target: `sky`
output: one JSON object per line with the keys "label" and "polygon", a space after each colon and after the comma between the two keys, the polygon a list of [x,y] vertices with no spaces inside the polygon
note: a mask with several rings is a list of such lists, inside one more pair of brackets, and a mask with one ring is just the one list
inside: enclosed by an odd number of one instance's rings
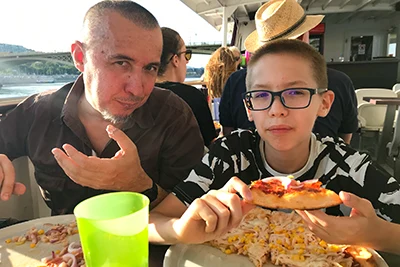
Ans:
{"label": "sky", "polygon": [[[78,39],[84,15],[89,8],[100,0],[0,0],[0,43],[20,45],[33,50],[45,52],[68,52],[71,44],[74,40]],[[156,17],[159,22],[160,26],[169,27],[179,32],[186,43],[203,41],[206,42],[217,42],[222,40],[222,34],[215,29],[209,24],[179,0],[137,0],[137,2],[146,8]],[[206,56],[195,55],[189,65],[196,67],[200,64],[197,60]]]}

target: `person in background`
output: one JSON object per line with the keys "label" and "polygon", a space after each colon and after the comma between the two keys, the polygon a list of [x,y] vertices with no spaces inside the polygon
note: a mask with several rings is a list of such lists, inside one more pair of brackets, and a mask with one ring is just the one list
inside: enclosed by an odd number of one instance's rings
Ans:
{"label": "person in background", "polygon": [[241,60],[242,60],[241,56],[241,52],[240,52],[239,48],[238,48],[235,46],[229,46],[229,48],[233,53],[237,64],[236,69],[240,69]]}
{"label": "person in background", "polygon": [[[327,116],[334,98],[334,93],[326,88],[328,84],[325,60],[312,46],[298,40],[283,39],[269,42],[254,53],[249,63],[246,84],[248,89],[244,96],[249,119],[255,123],[257,131],[240,130],[222,138],[217,139],[209,151],[186,179],[175,187],[172,193],[150,212],[149,241],[156,243],[202,243],[219,237],[239,224],[243,216],[251,208],[252,196],[248,186],[252,181],[267,177],[292,175],[298,182],[318,178],[323,187],[338,193],[342,191],[349,192],[366,199],[370,206],[358,205],[345,200],[346,193],[340,193],[345,204],[327,208],[325,213],[335,216],[351,215],[348,217],[336,218],[337,222],[342,220],[353,227],[345,228],[343,224],[327,225],[331,229],[344,228],[330,233],[332,240],[346,240],[346,234],[339,239],[340,235],[347,232],[352,239],[352,244],[363,243],[366,238],[370,237],[372,247],[378,247],[385,250],[396,249],[398,240],[387,234],[391,248],[379,240],[380,231],[376,231],[376,226],[400,222],[400,184],[393,178],[375,167],[368,154],[356,151],[340,140],[329,137],[320,138],[311,132],[317,116]],[[345,205],[352,207],[364,206],[368,212],[364,215],[352,213]],[[377,224],[371,213],[376,214],[388,221]],[[291,16],[304,10],[292,9]],[[279,0],[273,0],[266,4],[270,5]],[[280,14],[288,19],[289,14]],[[367,218],[359,220],[359,216]],[[359,212],[365,211],[361,207]]]}
{"label": "person in background", "polygon": [[211,99],[216,98],[220,98],[222,95],[222,91],[227,79],[236,69],[237,65],[237,61],[233,52],[227,47],[220,47],[213,53],[208,62],[205,68],[204,75],[204,81],[208,89],[209,95]]}
{"label": "person in background", "polygon": [[[256,28],[245,40],[245,47],[248,52],[253,53],[264,44],[277,39],[294,39],[299,38],[309,44],[309,31],[320,23],[324,16],[320,15],[307,15],[303,18],[295,17],[289,20],[283,20],[278,15],[282,9],[283,3],[291,8],[302,8],[295,0],[286,0],[285,1],[273,2],[277,5],[264,5],[260,7],[255,18]],[[316,120],[313,131],[321,136],[339,137],[349,144],[353,133],[357,131],[358,127],[357,110],[357,104],[354,87],[349,77],[345,74],[339,71],[327,68],[328,80],[328,89],[332,90],[335,94],[335,99],[330,112],[326,117],[321,117]],[[245,68],[232,74],[226,82],[220,102],[219,108],[220,122],[222,126],[222,131],[224,135],[230,134],[234,129],[254,129],[254,124],[247,119],[246,112],[241,96],[246,91],[245,82],[247,71]],[[299,20],[303,21],[308,20],[307,24],[301,24],[301,27],[293,27]]]}
{"label": "person in background", "polygon": [[11,161],[22,156],[28,156],[32,162],[35,170],[35,177],[46,203],[54,215],[72,213],[75,206],[80,202],[90,197],[112,191],[127,191],[140,192],[148,196],[153,207],[166,196],[169,191],[184,178],[201,158],[204,152],[204,147],[198,125],[188,105],[171,91],[154,88],[162,52],[162,34],[158,22],[152,14],[137,3],[130,1],[102,1],[91,7],[86,13],[83,24],[82,39],[71,44],[71,54],[76,68],[82,73],[74,83],[69,83],[57,91],[33,95],[27,98],[0,120],[0,176],[1,198],[4,202],[10,198],[12,194],[24,194],[26,186],[15,181],[15,171]]}
{"label": "person in background", "polygon": [[163,49],[161,57],[161,63],[158,72],[156,86],[170,90],[183,99],[190,107],[198,123],[204,142],[205,146],[209,146],[213,140],[217,137],[216,132],[209,107],[205,96],[201,91],[194,87],[183,83],[186,76],[186,66],[191,58],[192,54],[192,51],[187,49],[183,40],[177,32],[172,29],[163,26],[161,29],[163,37]]}

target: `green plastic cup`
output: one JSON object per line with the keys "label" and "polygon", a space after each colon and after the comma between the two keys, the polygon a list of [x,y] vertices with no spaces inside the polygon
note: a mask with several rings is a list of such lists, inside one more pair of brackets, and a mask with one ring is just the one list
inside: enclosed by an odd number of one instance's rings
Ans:
{"label": "green plastic cup", "polygon": [[86,264],[87,267],[132,267],[130,266],[144,267],[148,267],[148,225],[149,199],[144,195],[138,193],[126,192],[117,192],[115,193],[109,193],[93,197],[83,201],[76,206],[74,213],[76,217],[81,243]]}

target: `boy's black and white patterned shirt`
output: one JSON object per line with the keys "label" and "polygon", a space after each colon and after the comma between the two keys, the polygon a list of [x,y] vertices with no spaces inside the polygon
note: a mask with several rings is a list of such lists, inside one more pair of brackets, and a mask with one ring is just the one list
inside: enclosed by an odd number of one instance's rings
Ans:
{"label": "boy's black and white patterned shirt", "polygon": [[[297,180],[302,181],[318,178],[326,188],[336,192],[345,191],[350,192],[367,199],[372,203],[378,215],[386,220],[400,223],[400,185],[394,178],[376,168],[372,162],[368,154],[359,152],[346,145],[343,141],[327,137],[321,139],[312,134],[311,138],[310,155],[308,161],[304,167],[295,173],[291,173]],[[219,189],[224,186],[231,177],[236,176],[247,184],[258,179],[274,176],[285,176],[290,174],[279,173],[272,169],[266,162],[262,148],[264,144],[257,132],[253,133],[247,130],[239,130],[228,136],[217,140],[209,152],[203,157],[202,161],[189,175],[186,179],[174,188],[173,193],[187,205],[207,192],[212,189]],[[327,214],[336,215],[348,215],[351,210],[343,205],[326,209]]]}

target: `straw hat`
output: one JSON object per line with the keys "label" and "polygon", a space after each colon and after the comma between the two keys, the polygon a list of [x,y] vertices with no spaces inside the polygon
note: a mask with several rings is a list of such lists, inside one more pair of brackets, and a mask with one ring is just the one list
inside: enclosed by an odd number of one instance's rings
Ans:
{"label": "straw hat", "polygon": [[323,15],[305,15],[303,8],[294,0],[270,0],[270,1],[261,6],[256,12],[255,17],[256,30],[251,33],[246,39],[244,44],[247,51],[253,52],[267,42],[280,39],[295,39],[316,26],[321,22],[324,17]]}

